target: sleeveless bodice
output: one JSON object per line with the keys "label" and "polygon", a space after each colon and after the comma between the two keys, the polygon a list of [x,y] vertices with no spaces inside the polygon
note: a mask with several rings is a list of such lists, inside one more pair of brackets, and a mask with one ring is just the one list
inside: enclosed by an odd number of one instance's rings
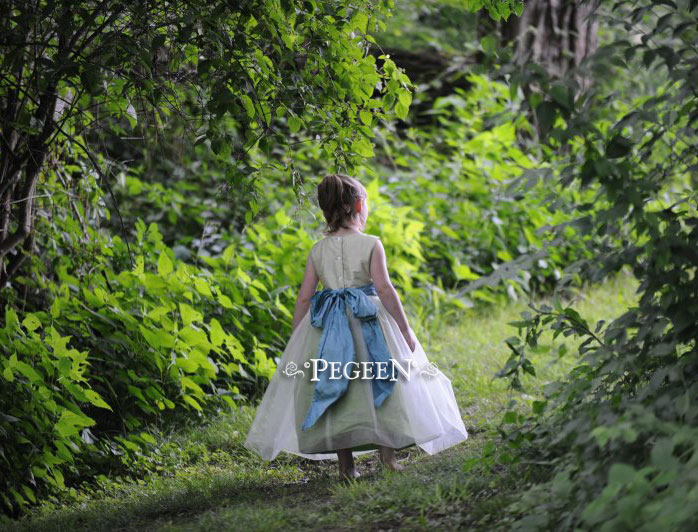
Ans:
{"label": "sleeveless bodice", "polygon": [[323,288],[334,289],[363,286],[371,282],[370,269],[371,254],[378,238],[377,236],[361,233],[354,233],[346,236],[327,236],[315,243],[311,250],[311,258]]}

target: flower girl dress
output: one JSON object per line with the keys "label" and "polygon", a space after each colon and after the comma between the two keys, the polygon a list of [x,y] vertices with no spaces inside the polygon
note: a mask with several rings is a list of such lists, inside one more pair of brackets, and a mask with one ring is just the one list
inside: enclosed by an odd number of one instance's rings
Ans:
{"label": "flower girl dress", "polygon": [[[311,459],[337,459],[336,450],[351,447],[356,455],[373,451],[380,445],[400,449],[416,445],[431,455],[467,439],[467,435],[449,379],[428,359],[418,339],[414,352],[410,350],[395,321],[373,290],[369,269],[371,254],[378,237],[363,233],[355,233],[343,236],[327,236],[315,243],[310,252],[314,266],[324,290],[315,293],[310,308],[291,336],[260,404],[244,445],[265,459],[272,460],[281,450]],[[386,348],[397,367],[388,370],[392,380],[375,382],[358,372],[375,361],[373,344]],[[318,380],[312,382],[313,374],[327,366],[317,360],[332,355],[342,355],[344,362],[355,361],[339,380],[327,381],[329,370]],[[379,384],[388,384],[374,399]],[[339,338],[340,331],[350,339]]]}

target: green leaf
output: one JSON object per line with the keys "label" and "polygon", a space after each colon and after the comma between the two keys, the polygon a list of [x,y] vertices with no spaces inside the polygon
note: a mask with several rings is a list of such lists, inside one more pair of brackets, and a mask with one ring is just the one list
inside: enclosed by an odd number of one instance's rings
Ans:
{"label": "green leaf", "polygon": [[550,94],[553,101],[562,107],[566,109],[572,109],[572,100],[571,93],[568,88],[560,84],[556,84],[550,87]]}
{"label": "green leaf", "polygon": [[440,230],[447,236],[454,239],[458,240],[460,238],[459,234],[454,231],[453,229],[448,226],[444,225],[442,225],[441,227],[440,225]]}
{"label": "green leaf", "polygon": [[95,421],[87,416],[77,414],[67,409],[64,409],[61,414],[60,418],[54,426],[54,429],[59,433],[61,437],[66,438],[77,435],[82,428],[94,425]]}
{"label": "green leaf", "polygon": [[548,101],[542,101],[536,108],[536,115],[538,120],[540,133],[542,137],[545,137],[551,129],[554,123],[556,116],[556,110],[554,104]]}
{"label": "green leaf", "polygon": [[659,438],[652,448],[651,455],[652,463],[659,468],[666,471],[676,468],[679,464],[678,460],[673,455],[674,448],[675,446],[673,441],[669,438]]}
{"label": "green leaf", "polygon": [[385,94],[384,94],[382,98],[381,99],[381,103],[384,110],[386,112],[390,111],[395,103],[395,96],[393,93],[389,92]]}
{"label": "green leaf", "polygon": [[398,101],[408,109],[412,101],[412,95],[410,91],[406,89],[402,89],[398,94]]}
{"label": "green leaf", "polygon": [[203,318],[203,314],[202,314],[186,303],[180,302],[179,304],[180,314],[184,325],[189,325],[194,322],[200,322]]}
{"label": "green leaf", "polygon": [[221,345],[224,341],[227,335],[221,326],[220,322],[216,319],[212,318],[209,326],[210,328],[209,333],[211,344],[217,347]]}
{"label": "green leaf", "polygon": [[19,326],[19,322],[17,314],[13,308],[6,305],[5,309],[5,329],[9,332],[14,332],[17,328]]}
{"label": "green leaf", "polygon": [[37,500],[35,495],[33,491],[30,487],[25,484],[26,485],[22,485],[22,489],[25,495],[31,502],[35,504]]}
{"label": "green leaf", "polygon": [[492,54],[497,50],[498,44],[498,39],[495,35],[486,35],[481,39],[480,43],[483,50],[485,52],[488,54]]}
{"label": "green leaf", "polygon": [[165,277],[172,273],[173,269],[173,264],[168,256],[165,252],[161,252],[159,255],[157,267],[158,269],[158,274]]}
{"label": "green leaf", "polygon": [[196,277],[194,280],[194,285],[197,291],[203,296],[212,297],[212,292],[208,283],[203,279]]}
{"label": "green leaf", "polygon": [[398,117],[403,120],[407,118],[409,110],[410,109],[401,102],[399,102],[395,104],[395,112]]}
{"label": "green leaf", "polygon": [[254,118],[255,114],[255,108],[251,98],[245,94],[241,94],[240,98],[247,114],[250,119]]}
{"label": "green leaf", "polygon": [[25,317],[25,318],[22,322],[22,324],[27,330],[31,332],[42,326],[41,322],[35,314],[29,313]]}
{"label": "green leaf", "polygon": [[352,18],[350,26],[353,29],[357,29],[363,33],[367,33],[368,17],[364,12],[356,10],[357,11]]}
{"label": "green leaf", "polygon": [[228,296],[224,294],[219,294],[218,297],[218,301],[221,306],[228,309],[232,309],[235,307],[234,306],[232,302]]}
{"label": "green leaf", "polygon": [[202,407],[200,405],[194,398],[187,394],[186,394],[182,396],[182,397],[185,402],[194,408],[198,411],[203,411]]}
{"label": "green leaf", "polygon": [[361,110],[359,113],[361,121],[366,125],[369,126],[371,125],[373,118],[373,116],[371,112],[366,110]]}
{"label": "green leaf", "polygon": [[507,423],[512,424],[517,422],[518,418],[518,413],[514,411],[507,411],[503,417],[503,423]]}
{"label": "green leaf", "polygon": [[179,335],[188,345],[192,347],[201,345],[206,347],[210,346],[207,335],[201,329],[193,328],[190,324],[179,331]]}
{"label": "green leaf", "polygon": [[140,435],[141,438],[148,443],[154,445],[157,443],[156,439],[150,434],[145,432],[141,432]]}
{"label": "green leaf", "polygon": [[373,157],[374,153],[373,151],[373,147],[367,139],[363,137],[360,137],[352,142],[352,150],[362,157]]}
{"label": "green leaf", "polygon": [[185,357],[178,357],[175,361],[175,365],[180,368],[184,371],[188,373],[194,373],[198,371],[200,364],[195,360],[191,358]]}
{"label": "green leaf", "polygon": [[631,465],[623,463],[615,463],[611,465],[608,476],[610,484],[617,484],[626,485],[630,483],[635,479],[636,471]]}
{"label": "green leaf", "polygon": [[480,276],[473,272],[468,265],[457,264],[453,266],[453,271],[456,276],[458,280],[474,280],[479,278]]}
{"label": "green leaf", "polygon": [[537,415],[539,415],[543,413],[544,412],[547,405],[547,401],[533,401],[532,406],[532,412]]}
{"label": "green leaf", "polygon": [[303,124],[302,120],[294,115],[290,115],[288,119],[288,124],[289,128],[292,133],[296,133],[300,130],[303,125]]}
{"label": "green leaf", "polygon": [[92,404],[98,407],[107,409],[112,411],[112,409],[97,392],[91,389],[85,389],[84,393],[90,402]]}
{"label": "green leaf", "polygon": [[141,324],[138,325],[139,329],[146,340],[153,348],[158,349],[161,347],[169,348],[174,347],[174,340],[173,336],[163,329],[159,329],[152,330],[147,328]]}
{"label": "green leaf", "polygon": [[623,157],[629,154],[631,150],[632,146],[632,142],[627,138],[618,135],[618,136],[613,137],[606,147],[606,156],[611,159]]}
{"label": "green leaf", "polygon": [[39,373],[35,371],[33,367],[22,361],[18,359],[14,366],[15,370],[27,378],[33,383],[43,383],[43,379]]}

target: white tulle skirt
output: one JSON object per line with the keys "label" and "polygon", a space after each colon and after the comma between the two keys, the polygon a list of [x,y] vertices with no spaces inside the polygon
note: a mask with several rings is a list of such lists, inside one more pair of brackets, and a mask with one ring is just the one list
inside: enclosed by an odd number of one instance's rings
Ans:
{"label": "white tulle skirt", "polygon": [[[313,395],[312,368],[304,365],[316,357],[322,330],[312,326],[308,312],[291,336],[259,407],[245,442],[245,447],[256,452],[264,459],[273,460],[281,450],[311,459],[336,459],[336,449],[353,448],[356,454],[371,452],[381,445],[399,449],[416,445],[429,454],[434,454],[467,439],[467,433],[457,405],[450,381],[436,366],[430,363],[418,340],[414,353],[410,350],[395,321],[376,296],[369,296],[378,309],[378,319],[392,358],[406,371],[409,365],[409,379],[397,370],[397,380],[390,395],[378,408],[374,407],[371,380],[358,378],[350,380],[345,394],[328,408],[312,427],[305,431],[300,428],[308,411]],[[357,362],[369,360],[359,320],[346,311],[354,340]]]}

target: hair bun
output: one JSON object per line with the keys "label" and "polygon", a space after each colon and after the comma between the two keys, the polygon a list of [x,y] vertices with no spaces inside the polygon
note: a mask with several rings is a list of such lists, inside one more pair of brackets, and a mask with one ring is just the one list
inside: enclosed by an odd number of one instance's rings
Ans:
{"label": "hair bun", "polygon": [[328,232],[333,232],[342,227],[346,227],[346,222],[355,216],[355,202],[366,197],[365,189],[358,180],[345,174],[336,173],[325,175],[317,188],[318,204],[322,210],[328,226]]}

